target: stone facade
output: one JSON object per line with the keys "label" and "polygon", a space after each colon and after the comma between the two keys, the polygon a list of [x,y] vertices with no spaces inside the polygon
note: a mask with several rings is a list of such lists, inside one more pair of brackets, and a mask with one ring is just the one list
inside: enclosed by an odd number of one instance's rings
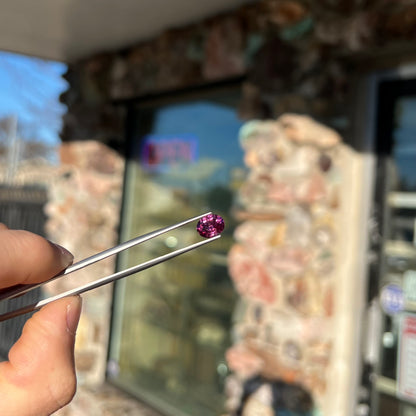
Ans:
{"label": "stone facade", "polygon": [[[332,402],[340,403],[345,392],[331,388],[330,374],[341,362],[350,365],[337,350],[335,339],[340,338],[353,349],[354,335],[345,328],[341,334],[336,331],[338,316],[351,313],[336,302],[343,275],[340,265],[341,216],[345,215],[346,194],[341,190],[350,180],[347,166],[356,156],[344,145],[336,132],[305,116],[285,114],[276,121],[250,121],[241,130],[240,140],[245,153],[244,159],[249,171],[246,181],[240,188],[235,215],[242,220],[234,234],[236,242],[230,250],[228,257],[230,275],[241,298],[236,314],[236,323],[233,330],[234,344],[226,353],[228,364],[233,373],[227,381],[228,406],[232,415],[241,405],[248,414],[273,414],[276,409],[272,399],[258,399],[254,393],[242,403],[245,386],[260,378],[263,382],[263,389],[284,382],[286,390],[303,388],[297,392],[303,400],[289,404],[287,410],[309,415],[318,410],[327,415],[339,414]],[[351,379],[350,373],[342,372],[339,376],[344,380]],[[343,219],[350,223],[350,228],[356,228],[354,218]]]}
{"label": "stone facade", "polygon": [[[46,226],[48,238],[64,246],[74,254],[75,262],[116,245],[118,241],[118,227],[121,201],[124,161],[118,154],[99,142],[86,141],[84,142],[63,144],[60,149],[60,164],[56,175],[49,187],[49,200],[45,208],[48,219]],[[109,285],[84,294],[83,312],[79,325],[76,349],[77,374],[80,384],[97,385],[103,382],[105,374],[112,291]],[[89,267],[76,272],[65,279],[50,283],[46,289],[53,294],[68,290],[92,280],[114,273],[114,258],[109,258]]]}
{"label": "stone facade", "polygon": [[238,78],[243,80],[240,114],[244,119],[272,116],[277,117],[286,112],[304,113],[329,122],[335,117],[345,114],[351,88],[358,73],[397,65],[415,58],[413,39],[416,27],[416,6],[413,1],[380,0],[362,1],[327,0],[318,2],[295,0],[264,0],[251,3],[234,11],[183,27],[169,30],[152,40],[118,51],[102,53],[71,64],[65,77],[69,84],[69,89],[60,99],[69,108],[64,120],[63,140],[99,140],[120,149],[124,139],[124,108],[113,103],[154,94],[165,93]]}

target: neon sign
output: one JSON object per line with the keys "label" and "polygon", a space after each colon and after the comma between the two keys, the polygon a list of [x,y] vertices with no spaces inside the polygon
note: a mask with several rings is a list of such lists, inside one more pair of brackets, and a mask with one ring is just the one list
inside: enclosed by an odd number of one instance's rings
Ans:
{"label": "neon sign", "polygon": [[197,158],[197,145],[198,141],[196,136],[189,134],[184,135],[148,135],[143,139],[140,160],[142,165],[145,170],[158,172],[168,170],[172,168],[185,167],[196,162]]}

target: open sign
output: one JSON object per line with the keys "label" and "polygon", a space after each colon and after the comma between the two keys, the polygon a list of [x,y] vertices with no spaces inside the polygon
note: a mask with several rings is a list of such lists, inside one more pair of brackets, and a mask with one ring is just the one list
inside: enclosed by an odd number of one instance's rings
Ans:
{"label": "open sign", "polygon": [[197,158],[197,144],[198,142],[196,136],[190,134],[188,135],[150,135],[145,137],[143,141],[140,157],[141,164],[145,170],[160,172],[168,170],[174,167],[187,166],[196,162]]}

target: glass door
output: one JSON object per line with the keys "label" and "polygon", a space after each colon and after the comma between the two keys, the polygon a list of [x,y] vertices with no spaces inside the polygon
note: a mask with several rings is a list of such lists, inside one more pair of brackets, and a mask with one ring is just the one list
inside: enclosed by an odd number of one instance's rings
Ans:
{"label": "glass door", "polygon": [[[231,320],[236,296],[227,272],[227,252],[231,244],[234,226],[231,212],[234,193],[244,176],[243,155],[238,142],[238,133],[242,122],[235,113],[240,97],[235,89],[220,89],[172,99],[138,103],[131,111],[130,145],[126,176],[125,193],[121,235],[125,240],[209,211],[219,214],[225,219],[226,227],[220,240],[119,282],[116,287],[108,374],[111,380],[168,415],[218,416],[223,409],[223,382],[228,372],[223,353],[230,343]],[[128,251],[119,258],[120,267],[124,268],[199,240],[194,224]]]}
{"label": "glass door", "polygon": [[372,408],[372,416],[416,416],[416,410],[416,81],[385,81],[380,84],[378,102],[378,122],[377,137],[379,162],[378,177],[378,195],[377,202],[380,208],[381,235],[382,239],[379,266],[378,297],[381,308],[382,320],[379,361],[374,384],[374,398]]}

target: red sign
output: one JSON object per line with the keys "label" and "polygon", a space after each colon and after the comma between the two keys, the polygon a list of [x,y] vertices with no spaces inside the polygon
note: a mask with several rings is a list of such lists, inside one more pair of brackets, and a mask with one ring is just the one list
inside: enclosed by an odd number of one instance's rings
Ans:
{"label": "red sign", "polygon": [[157,171],[164,171],[175,166],[184,165],[188,165],[195,162],[197,157],[197,140],[195,136],[189,135],[180,136],[176,135],[150,135],[145,138],[143,144],[141,152],[141,161],[142,165],[146,170]]}
{"label": "red sign", "polygon": [[403,314],[401,320],[399,338],[399,348],[397,372],[398,379],[397,382],[397,394],[409,400],[416,401],[416,314]]}

